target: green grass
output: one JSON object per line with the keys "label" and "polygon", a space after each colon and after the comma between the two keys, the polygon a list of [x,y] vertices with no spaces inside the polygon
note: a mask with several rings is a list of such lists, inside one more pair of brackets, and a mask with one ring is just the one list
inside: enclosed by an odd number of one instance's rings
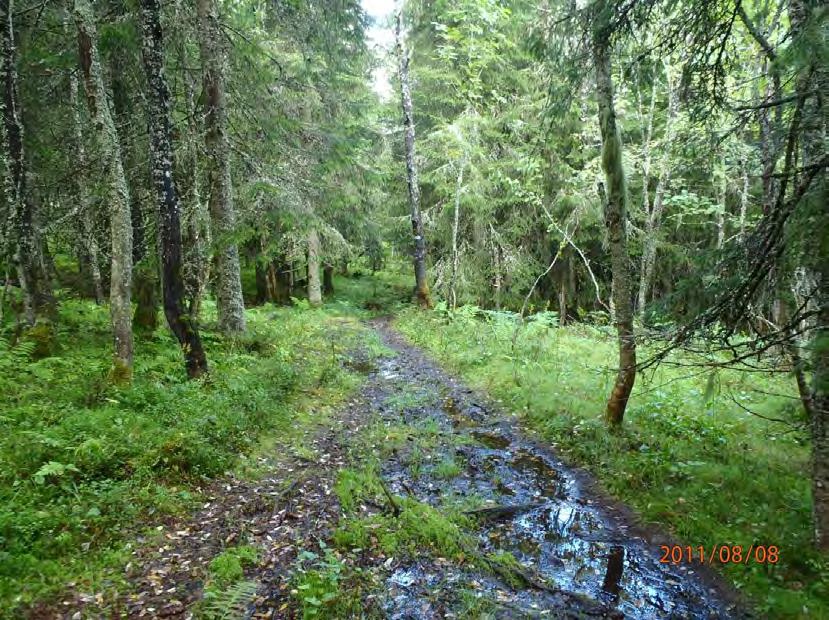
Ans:
{"label": "green grass", "polygon": [[360,383],[359,374],[343,368],[347,350],[355,346],[377,352],[383,348],[344,308],[311,309],[262,307],[248,310],[248,334],[238,339],[225,339],[215,331],[215,308],[207,301],[202,335],[210,364],[210,375],[199,381],[187,381],[178,347],[163,324],[155,333],[137,335],[133,385],[124,388],[109,381],[111,348],[108,310],[87,302],[64,297],[61,301],[56,337],[59,348],[53,355],[37,359],[32,345],[24,343],[12,347],[11,326],[0,331],[0,522],[0,616],[17,617],[21,608],[67,590],[102,593],[107,597],[122,586],[122,568],[131,553],[127,543],[149,524],[192,511],[198,500],[198,487],[232,469],[257,476],[257,455],[268,453],[277,445],[287,448],[283,454],[302,450],[303,437],[324,421],[328,411]]}
{"label": "green grass", "polygon": [[612,367],[617,357],[614,335],[608,328],[581,324],[560,328],[533,321],[521,330],[512,349],[513,323],[505,314],[479,318],[474,307],[452,313],[405,310],[395,324],[413,343],[423,346],[478,388],[485,389],[508,408],[521,414],[525,424],[572,462],[589,468],[611,493],[635,507],[646,521],[663,525],[689,545],[777,545],[781,560],[777,565],[727,565],[721,570],[756,603],[758,611],[778,617],[829,617],[829,564],[811,549],[809,451],[803,432],[749,414],[731,400],[763,415],[802,422],[793,378],[726,371],[693,375],[693,369],[663,368],[638,378],[622,430],[616,434],[607,431],[603,421],[604,403],[613,381]]}
{"label": "green grass", "polygon": [[[403,554],[412,557],[425,552],[462,561],[468,549],[474,546],[470,535],[462,530],[470,521],[457,512],[442,512],[428,505],[407,497],[397,497],[394,502],[399,514],[384,513],[368,515],[350,514],[341,520],[333,536],[334,544],[343,551],[371,549],[386,556],[398,556]],[[349,514],[364,500],[376,506],[389,504],[381,492],[382,488],[376,470],[370,467],[362,470],[348,469],[342,470],[335,488],[344,510]]]}

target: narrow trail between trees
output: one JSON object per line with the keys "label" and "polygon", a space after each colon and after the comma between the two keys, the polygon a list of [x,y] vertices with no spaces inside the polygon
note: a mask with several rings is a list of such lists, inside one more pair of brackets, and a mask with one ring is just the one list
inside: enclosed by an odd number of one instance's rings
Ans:
{"label": "narrow trail between trees", "polygon": [[[474,546],[465,562],[432,548],[388,556],[365,549],[349,549],[347,562],[370,579],[359,595],[367,616],[403,620],[451,618],[748,618],[734,593],[707,568],[660,564],[660,544],[672,542],[657,531],[639,527],[631,511],[601,495],[587,474],[564,465],[549,449],[521,434],[516,420],[443,370],[391,328],[387,319],[370,322],[391,354],[373,360],[356,350],[344,364],[367,375],[364,386],[306,445],[309,456],[275,455],[266,476],[254,482],[228,476],[206,491],[208,500],[198,514],[159,526],[159,540],[139,540],[126,573],[132,592],[112,606],[83,595],[32,615],[38,618],[134,617],[205,618],[202,599],[207,564],[226,547],[248,542],[262,551],[259,561],[246,569],[235,610],[245,618],[301,618],[295,581],[304,551],[321,557],[346,517],[336,494],[337,480],[344,470],[369,459],[376,464],[389,504],[365,500],[355,510],[365,517],[387,514],[409,500],[430,505],[437,512],[468,516],[463,532]],[[316,617],[341,619],[321,607]],[[509,556],[512,562],[474,561]]]}
{"label": "narrow trail between trees", "polygon": [[[473,497],[484,500],[482,508],[474,510],[479,528],[474,533],[482,549],[488,553],[511,552],[526,569],[524,584],[511,586],[494,576],[431,557],[395,564],[386,579],[388,594],[382,606],[389,617],[399,619],[452,617],[459,590],[471,587],[493,602],[498,618],[545,617],[707,618],[743,617],[734,596],[710,571],[696,567],[661,565],[659,545],[670,541],[656,532],[637,527],[629,510],[601,496],[585,473],[569,468],[544,447],[519,434],[514,419],[504,415],[409,344],[384,321],[374,321],[384,343],[397,354],[381,361],[362,392],[369,409],[365,416],[378,416],[387,424],[434,425],[436,442],[413,476],[410,457],[402,449],[382,464],[382,475],[395,495],[409,496],[439,508],[448,502]],[[448,459],[461,464],[455,475],[445,476],[440,467]],[[409,395],[403,407],[388,406],[401,392]]]}

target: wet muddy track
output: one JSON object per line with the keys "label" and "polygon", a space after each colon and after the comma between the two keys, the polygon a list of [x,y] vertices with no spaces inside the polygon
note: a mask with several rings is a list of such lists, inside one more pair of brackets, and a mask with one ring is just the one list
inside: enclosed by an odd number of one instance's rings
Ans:
{"label": "wet muddy track", "polygon": [[[602,496],[588,475],[561,462],[550,450],[523,435],[516,421],[467,388],[410,345],[383,320],[373,322],[383,341],[397,355],[382,359],[364,389],[365,402],[388,424],[426,425],[439,431],[433,451],[421,460],[413,472],[411,455],[401,451],[382,463],[382,476],[394,493],[408,496],[437,507],[475,500],[478,543],[485,552],[510,552],[548,587],[515,588],[486,573],[440,560],[421,559],[397,565],[386,581],[387,593],[383,611],[393,619],[452,617],[459,606],[458,591],[470,590],[492,602],[495,618],[570,617],[683,618],[737,618],[748,617],[732,591],[706,567],[661,565],[659,545],[669,542],[661,533],[639,527],[630,511]],[[449,477],[440,467],[450,461],[455,469]]]}

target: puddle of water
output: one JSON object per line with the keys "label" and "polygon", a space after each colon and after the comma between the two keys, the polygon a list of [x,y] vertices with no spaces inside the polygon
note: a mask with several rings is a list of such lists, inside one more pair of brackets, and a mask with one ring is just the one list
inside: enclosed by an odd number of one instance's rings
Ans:
{"label": "puddle of water", "polygon": [[494,433],[480,430],[476,430],[470,434],[479,442],[488,448],[495,450],[502,450],[508,447],[511,443],[510,439],[506,438]]}

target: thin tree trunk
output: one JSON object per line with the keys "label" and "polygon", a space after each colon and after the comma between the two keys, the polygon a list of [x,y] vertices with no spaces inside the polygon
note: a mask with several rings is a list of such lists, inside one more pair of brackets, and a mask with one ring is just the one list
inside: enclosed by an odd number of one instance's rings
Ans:
{"label": "thin tree trunk", "polygon": [[[645,233],[643,237],[643,251],[641,260],[637,310],[640,317],[644,314],[644,310],[647,302],[647,296],[652,284],[657,248],[658,234],[664,209],[664,196],[670,177],[670,149],[675,137],[675,119],[677,114],[678,94],[672,79],[669,66],[665,63],[666,78],[668,93],[668,109],[664,137],[664,151],[660,166],[660,173],[655,190],[653,203],[650,209],[646,208]],[[647,194],[647,185],[644,192]]]}
{"label": "thin tree trunk", "polygon": [[[2,51],[0,62],[0,78],[3,82],[2,111],[2,152],[4,173],[3,188],[11,226],[7,232],[7,253],[16,265],[24,302],[24,315],[27,323],[32,326],[39,316],[53,318],[55,307],[50,280],[41,260],[37,235],[37,207],[27,192],[26,183],[27,172],[24,152],[22,115],[18,93],[18,83],[15,33],[13,19],[14,8],[12,0],[1,0],[0,5],[0,32]],[[16,245],[13,241],[14,235],[16,231]]]}
{"label": "thin tree trunk", "polygon": [[458,241],[460,217],[460,204],[464,170],[466,165],[466,156],[460,161],[457,181],[453,216],[452,239],[452,267],[449,288],[450,293],[449,298],[450,304],[453,309],[457,306],[457,294],[456,290],[459,267],[459,252]]}
{"label": "thin tree trunk", "polygon": [[490,236],[492,249],[494,276],[493,283],[495,307],[497,311],[501,309],[502,274],[501,265],[501,251],[497,241],[494,227],[490,222]]}
{"label": "thin tree trunk", "polygon": [[230,151],[227,130],[227,115],[224,89],[226,62],[216,0],[198,0],[197,9],[200,26],[200,44],[205,100],[206,145],[210,193],[209,206],[214,240],[218,245],[216,265],[216,282],[217,304],[220,329],[226,334],[237,334],[245,331],[244,303],[242,293],[238,245],[228,238],[235,230],[236,218],[232,197],[230,165]]}
{"label": "thin tree trunk", "polygon": [[129,192],[123,168],[119,142],[104,84],[99,53],[97,47],[97,35],[93,10],[89,0],[74,0],[73,14],[78,32],[79,54],[89,109],[98,136],[104,171],[109,187],[108,198],[110,213],[111,239],[110,310],[114,341],[114,380],[128,383],[131,379],[133,355],[131,292],[132,262],[132,231]]}
{"label": "thin tree trunk", "polygon": [[207,360],[196,326],[184,307],[184,285],[182,277],[182,248],[178,197],[173,175],[173,154],[171,134],[170,94],[164,74],[164,55],[159,0],[142,0],[142,47],[144,67],[149,89],[149,121],[152,177],[157,196],[159,237],[161,254],[163,304],[166,318],[183,351],[188,377],[195,378],[207,372]]}
{"label": "thin tree trunk", "polygon": [[[567,271],[568,265],[566,264],[560,275],[559,282],[558,300],[559,312],[559,325],[565,325],[567,321]],[[570,263],[570,259],[567,259],[566,263]]]}
{"label": "thin tree trunk", "polygon": [[308,245],[307,276],[308,298],[311,305],[316,307],[322,305],[322,299],[320,277],[320,243],[318,234],[316,228],[309,230],[307,243]]}
{"label": "thin tree trunk", "polygon": [[725,162],[723,162],[723,178],[717,193],[718,195],[718,208],[716,218],[717,232],[716,245],[716,249],[720,251],[723,247],[725,238],[725,220],[727,193],[727,184],[728,180],[725,169]]}
{"label": "thin tree trunk", "polygon": [[80,212],[80,226],[83,248],[87,256],[96,304],[100,305],[104,304],[104,292],[100,268],[99,250],[94,228],[92,207],[90,203],[85,174],[87,163],[80,109],[78,97],[79,87],[76,73],[72,71],[70,75],[70,102],[73,112],[73,134],[76,160],[78,172],[76,179],[76,189]]}
{"label": "thin tree trunk", "polygon": [[595,65],[599,123],[602,140],[602,164],[608,189],[605,210],[605,223],[608,233],[613,279],[613,294],[619,345],[619,367],[614,386],[607,404],[606,419],[611,426],[621,425],[629,397],[634,384],[636,371],[636,355],[630,287],[631,289],[626,232],[627,194],[622,159],[622,147],[614,106],[610,56],[609,7],[602,3],[598,23],[594,25],[593,38],[593,53]]}
{"label": "thin tree trunk", "polygon": [[399,64],[399,75],[401,86],[401,98],[405,136],[405,150],[408,188],[414,244],[415,299],[420,307],[431,307],[432,303],[427,281],[426,264],[426,245],[420,207],[420,192],[415,154],[415,130],[412,99],[409,81],[409,57],[403,48],[401,31],[402,25],[402,15],[398,11],[396,26],[396,46]]}
{"label": "thin tree trunk", "polygon": [[[194,87],[188,79],[185,83],[187,102],[188,121],[191,143],[187,151],[187,171],[180,179],[187,184],[183,196],[183,244],[184,248],[183,261],[183,274],[185,293],[188,303],[188,313],[194,322],[198,319],[201,302],[206,290],[209,279],[211,262],[209,258],[210,234],[209,216],[200,192],[201,174],[198,143],[203,133],[196,107]],[[186,57],[183,51],[181,57]]]}
{"label": "thin tree trunk", "polygon": [[742,163],[743,181],[740,197],[740,209],[738,223],[738,240],[742,241],[744,237],[750,190],[750,182],[749,178],[748,163],[744,159]]}

